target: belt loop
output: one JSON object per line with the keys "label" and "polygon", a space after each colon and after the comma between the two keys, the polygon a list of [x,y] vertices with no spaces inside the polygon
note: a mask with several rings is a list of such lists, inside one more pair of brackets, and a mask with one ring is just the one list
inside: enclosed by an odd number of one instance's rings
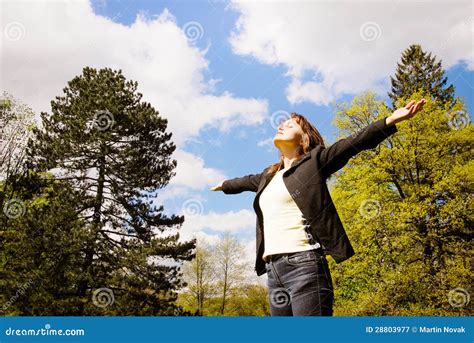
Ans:
{"label": "belt loop", "polygon": [[[317,242],[315,242],[313,237],[308,227],[310,227],[309,225],[305,225],[305,231],[311,245],[317,244],[315,243]],[[306,223],[306,220],[305,221]]]}
{"label": "belt loop", "polygon": [[316,243],[320,246],[316,249],[320,249],[323,256],[325,256],[325,249],[324,251],[322,244],[318,241],[317,243],[314,239],[312,233],[311,235],[310,227],[311,227],[308,223],[307,219],[303,216],[304,220],[305,227],[304,228],[307,236],[311,245],[315,245]]}

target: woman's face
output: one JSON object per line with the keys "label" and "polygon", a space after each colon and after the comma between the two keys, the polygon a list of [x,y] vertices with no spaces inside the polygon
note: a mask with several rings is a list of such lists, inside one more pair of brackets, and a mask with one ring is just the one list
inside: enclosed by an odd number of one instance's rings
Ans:
{"label": "woman's face", "polygon": [[302,138],[304,133],[302,129],[295,119],[291,118],[286,120],[279,125],[276,133],[273,139],[274,145],[278,148],[283,145],[287,147],[292,147],[296,149],[301,143]]}

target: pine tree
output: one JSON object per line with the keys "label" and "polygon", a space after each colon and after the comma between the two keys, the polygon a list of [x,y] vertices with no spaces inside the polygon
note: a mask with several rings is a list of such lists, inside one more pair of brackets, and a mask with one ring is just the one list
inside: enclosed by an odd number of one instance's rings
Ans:
{"label": "pine tree", "polygon": [[[64,89],[64,94],[51,102],[52,115],[42,112],[43,127],[34,131],[36,139],[29,144],[30,167],[38,171],[50,170],[55,172],[57,178],[68,181],[78,193],[77,212],[90,234],[83,248],[82,274],[76,289],[76,296],[84,299],[78,313],[83,314],[105,313],[110,314],[172,314],[177,312],[173,304],[177,297],[175,290],[182,286],[178,273],[180,260],[192,260],[195,241],[179,242],[179,232],[172,234],[165,232],[181,225],[184,220],[183,216],[164,216],[163,206],[157,207],[153,202],[154,192],[166,185],[176,166],[176,161],[169,159],[176,146],[170,140],[172,133],[165,133],[167,122],[149,103],[141,101],[142,94],[137,92],[138,82],[127,81],[120,71],[114,71],[109,68],[97,70],[85,66],[83,74],[72,79]],[[106,308],[90,301],[91,297],[100,299],[101,291],[105,292],[103,298],[117,299],[114,305]],[[161,258],[174,259],[172,263],[162,264]]]}
{"label": "pine tree", "polygon": [[443,105],[447,103],[450,109],[454,104],[454,87],[452,84],[446,87],[447,79],[444,75],[444,71],[441,65],[441,60],[436,62],[436,57],[429,53],[424,52],[420,45],[413,44],[402,53],[401,63],[397,63],[397,68],[395,73],[395,77],[390,77],[391,81],[391,92],[387,92],[392,101],[392,111],[400,106],[395,101],[402,97],[411,97],[411,95],[420,89],[424,92],[430,94],[432,99]]}

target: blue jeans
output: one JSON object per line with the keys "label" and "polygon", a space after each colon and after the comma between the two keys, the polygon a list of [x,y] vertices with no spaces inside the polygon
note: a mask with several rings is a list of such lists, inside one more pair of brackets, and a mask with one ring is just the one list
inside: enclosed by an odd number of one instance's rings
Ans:
{"label": "blue jeans", "polygon": [[270,260],[266,262],[266,268],[268,279],[268,291],[271,316],[332,316],[333,312],[333,288],[332,281],[327,260],[321,249],[315,249],[285,254],[270,255]]}

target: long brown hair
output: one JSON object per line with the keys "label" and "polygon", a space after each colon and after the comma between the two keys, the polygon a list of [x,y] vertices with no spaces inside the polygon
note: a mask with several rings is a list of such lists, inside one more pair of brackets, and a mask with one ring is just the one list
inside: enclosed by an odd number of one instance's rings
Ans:
{"label": "long brown hair", "polygon": [[[298,160],[306,153],[310,151],[318,145],[322,145],[324,148],[324,141],[321,135],[317,129],[302,115],[294,112],[292,112],[287,119],[294,119],[300,126],[302,128],[303,134],[302,144],[299,145],[298,150]],[[279,157],[279,162],[272,164],[269,168],[267,172],[270,174],[275,172],[281,169],[284,164],[284,157],[280,150]]]}

